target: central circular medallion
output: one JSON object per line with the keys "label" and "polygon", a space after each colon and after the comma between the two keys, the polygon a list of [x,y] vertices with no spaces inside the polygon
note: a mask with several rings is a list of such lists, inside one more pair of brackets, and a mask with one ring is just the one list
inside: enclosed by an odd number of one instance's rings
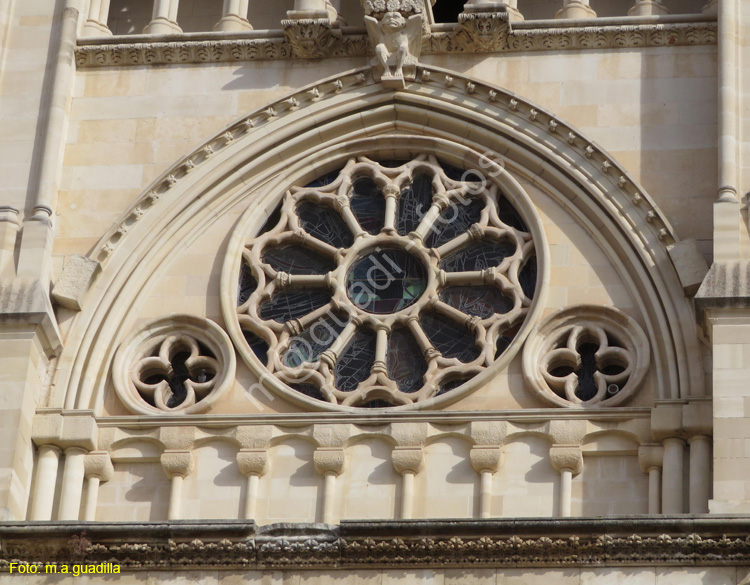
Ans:
{"label": "central circular medallion", "polygon": [[359,308],[369,313],[378,314],[389,314],[398,312],[416,303],[427,288],[427,275],[425,267],[421,261],[413,255],[403,250],[377,248],[365,254],[353,263],[347,275],[347,293],[350,300]]}

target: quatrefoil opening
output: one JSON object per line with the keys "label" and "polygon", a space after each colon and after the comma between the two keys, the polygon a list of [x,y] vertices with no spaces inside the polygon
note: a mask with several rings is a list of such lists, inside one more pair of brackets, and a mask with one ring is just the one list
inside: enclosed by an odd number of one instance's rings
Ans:
{"label": "quatrefoil opening", "polygon": [[582,407],[614,406],[628,400],[642,383],[648,369],[650,354],[646,335],[634,320],[622,312],[610,307],[580,306],[565,309],[552,315],[539,326],[537,333],[528,340],[524,350],[524,374],[531,390],[546,402],[557,406]]}

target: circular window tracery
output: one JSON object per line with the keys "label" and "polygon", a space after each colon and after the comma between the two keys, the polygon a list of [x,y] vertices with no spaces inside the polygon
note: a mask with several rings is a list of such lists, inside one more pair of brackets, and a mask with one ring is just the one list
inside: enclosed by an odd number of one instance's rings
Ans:
{"label": "circular window tracery", "polygon": [[303,187],[293,187],[284,195],[278,212],[243,248],[237,296],[237,317],[249,350],[281,381],[302,394],[332,404],[366,407],[385,407],[417,403],[452,391],[486,369],[512,343],[530,308],[536,285],[536,252],[529,228],[494,182],[481,180],[481,175],[439,163],[434,156],[422,155],[410,161],[374,161],[363,157],[351,158],[340,171],[330,173]]}

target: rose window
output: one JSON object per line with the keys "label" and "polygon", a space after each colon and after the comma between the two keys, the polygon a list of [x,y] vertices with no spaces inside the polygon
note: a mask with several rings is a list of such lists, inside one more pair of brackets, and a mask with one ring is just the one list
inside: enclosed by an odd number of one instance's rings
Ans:
{"label": "rose window", "polygon": [[411,404],[450,392],[486,369],[510,345],[528,313],[535,292],[537,264],[534,243],[526,223],[496,184],[476,172],[465,172],[425,155],[409,161],[375,162],[363,157],[349,160],[343,168],[302,187],[291,188],[259,234],[247,241],[242,251],[236,314],[248,348],[274,376],[296,391],[328,403],[350,406],[383,407]]}

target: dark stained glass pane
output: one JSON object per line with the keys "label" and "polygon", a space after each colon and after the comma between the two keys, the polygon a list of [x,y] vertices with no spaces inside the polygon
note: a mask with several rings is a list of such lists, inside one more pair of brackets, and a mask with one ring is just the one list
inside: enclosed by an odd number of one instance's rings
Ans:
{"label": "dark stained glass pane", "polygon": [[334,375],[336,388],[342,391],[353,391],[362,382],[368,378],[375,358],[376,335],[373,330],[360,328],[349,343],[336,363]]}
{"label": "dark stained glass pane", "polygon": [[528,232],[528,228],[518,212],[510,204],[504,196],[499,196],[497,206],[498,216],[502,222],[509,226],[524,232]]}
{"label": "dark stained glass pane", "polygon": [[510,242],[481,241],[464,247],[446,256],[440,263],[440,268],[449,272],[476,271],[495,267],[501,264],[505,258],[515,253],[515,245]]}
{"label": "dark stained glass pane", "polygon": [[381,191],[370,177],[360,177],[353,182],[353,191],[350,202],[351,208],[362,229],[373,235],[379,233],[384,226],[385,206],[385,200]]}
{"label": "dark stained glass pane", "polygon": [[531,256],[519,273],[519,282],[524,293],[529,299],[533,298],[537,281],[537,262],[535,256]]}
{"label": "dark stained glass pane", "polygon": [[426,270],[421,261],[408,252],[392,249],[376,249],[354,262],[347,276],[347,294],[355,305],[368,312],[378,314],[387,314],[399,311],[415,303],[425,291],[427,284]]}
{"label": "dark stained glass pane", "polygon": [[238,289],[238,298],[237,302],[239,307],[240,306],[245,303],[256,289],[258,284],[255,278],[254,278],[250,269],[243,260],[241,265]]}
{"label": "dark stained glass pane", "polygon": [[306,188],[313,188],[325,186],[335,181],[339,175],[341,169],[338,169],[322,176],[317,178],[308,184],[307,183]]}
{"label": "dark stained glass pane", "polygon": [[325,274],[335,269],[336,265],[333,261],[322,257],[315,252],[301,246],[293,246],[295,245],[276,248],[269,248],[265,250],[262,257],[263,261],[271,266],[275,271],[280,272],[282,271],[290,274],[305,275]]}
{"label": "dark stained glass pane", "polygon": [[589,401],[597,395],[597,385],[594,378],[594,374],[597,370],[595,354],[599,347],[597,344],[586,343],[581,345],[578,349],[581,359],[581,364],[578,373],[578,386],[574,394],[583,401]]}
{"label": "dark stained glass pane", "polygon": [[466,171],[457,167],[444,163],[440,163],[441,166],[446,176],[455,181],[477,182],[481,182],[481,176],[477,173],[473,171]]}
{"label": "dark stained glass pane", "polygon": [[397,328],[392,331],[388,340],[387,362],[388,376],[395,381],[400,391],[409,393],[418,391],[423,385],[423,377],[427,370],[427,364],[420,348],[410,331],[406,328]]}
{"label": "dark stained glass pane", "polygon": [[245,337],[245,340],[253,351],[253,352],[264,365],[268,365],[268,344],[262,339],[256,335],[251,331],[244,331],[243,329],[242,333]]}
{"label": "dark stained glass pane", "polygon": [[436,220],[427,236],[427,247],[438,247],[467,231],[472,225],[479,222],[481,217],[481,212],[484,207],[484,202],[476,198],[472,198],[463,202],[457,201],[447,207]]}
{"label": "dark stained glass pane", "polygon": [[446,381],[441,384],[436,396],[439,396],[449,392],[459,387],[469,380],[471,378],[457,378]]}
{"label": "dark stained glass pane", "polygon": [[368,408],[373,409],[382,408],[393,407],[394,405],[382,399],[374,400],[360,405],[357,405],[362,408]]}
{"label": "dark stained glass pane", "polygon": [[268,217],[266,221],[261,229],[258,234],[259,235],[265,234],[273,229],[279,222],[281,218],[281,204],[279,204],[272,212]]}
{"label": "dark stained glass pane", "polygon": [[384,167],[389,168],[396,168],[401,166],[405,164],[410,161],[402,160],[386,160],[382,161],[379,161],[379,164]]}
{"label": "dark stained glass pane", "polygon": [[352,245],[354,239],[351,232],[340,215],[335,210],[328,207],[320,206],[310,202],[302,202],[297,208],[297,214],[302,228],[312,236],[335,247],[348,247]]}
{"label": "dark stained glass pane", "polygon": [[435,348],[441,352],[445,358],[456,358],[463,362],[470,362],[476,359],[480,354],[480,350],[476,347],[474,335],[465,328],[444,316],[432,313],[425,313],[420,318],[419,323]]}
{"label": "dark stained glass pane", "polygon": [[326,401],[321,391],[315,386],[311,384],[290,384],[291,388],[309,397],[322,401]]}
{"label": "dark stained glass pane", "polygon": [[318,290],[314,291],[296,290],[291,290],[282,292],[274,296],[260,307],[259,314],[262,320],[274,320],[281,323],[284,323],[290,320],[299,318],[329,303],[333,294],[329,291]]}
{"label": "dark stained glass pane", "polygon": [[497,313],[504,314],[510,311],[514,305],[513,301],[503,295],[498,288],[490,286],[454,286],[443,289],[440,293],[440,300],[457,309],[467,314],[486,319]]}
{"label": "dark stained glass pane", "polygon": [[422,219],[432,204],[433,191],[432,190],[432,179],[429,175],[421,174],[414,177],[411,185],[402,191],[398,201],[398,205],[396,227],[399,234],[406,235],[417,228]]}
{"label": "dark stained glass pane", "polygon": [[332,345],[343,329],[346,323],[341,319],[331,316],[319,320],[299,335],[291,338],[289,345],[282,358],[282,363],[287,367],[295,368],[306,362],[314,362],[322,352]]}

